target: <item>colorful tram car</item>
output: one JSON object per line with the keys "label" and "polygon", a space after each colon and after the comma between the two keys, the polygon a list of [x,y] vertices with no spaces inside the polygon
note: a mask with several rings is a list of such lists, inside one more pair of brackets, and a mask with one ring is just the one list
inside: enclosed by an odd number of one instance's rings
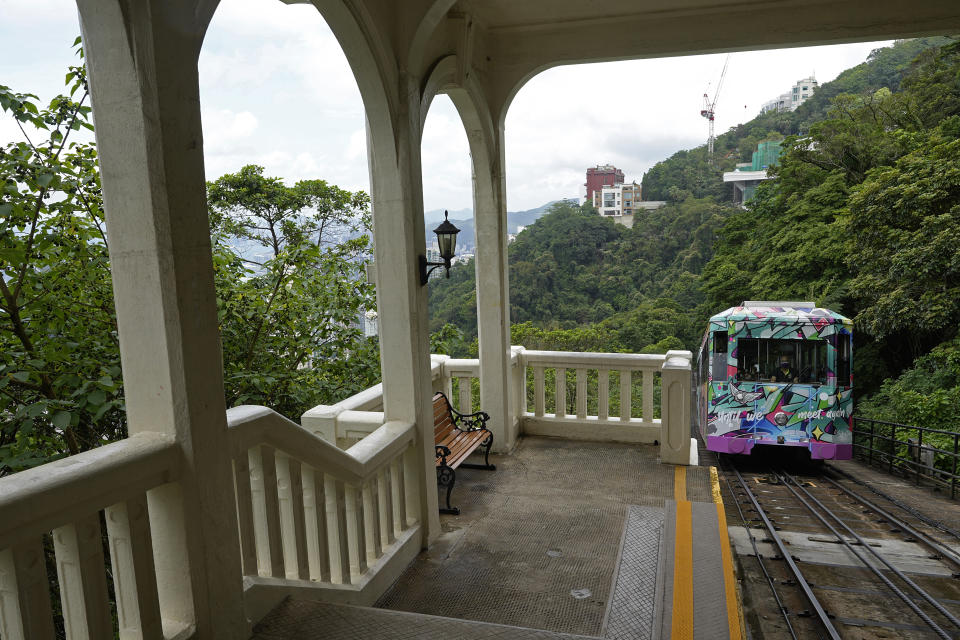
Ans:
{"label": "colorful tram car", "polygon": [[696,386],[700,429],[709,450],[726,453],[749,454],[755,444],[807,447],[812,459],[850,459],[852,455],[852,321],[838,314],[808,302],[745,302],[712,317],[700,348]]}

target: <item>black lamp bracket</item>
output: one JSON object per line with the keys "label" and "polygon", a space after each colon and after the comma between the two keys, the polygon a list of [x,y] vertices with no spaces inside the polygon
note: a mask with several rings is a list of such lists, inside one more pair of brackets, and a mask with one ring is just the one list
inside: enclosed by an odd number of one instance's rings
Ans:
{"label": "black lamp bracket", "polygon": [[427,284],[431,273],[438,268],[445,267],[446,271],[446,277],[449,278],[450,264],[449,262],[429,262],[425,256],[421,254],[419,257],[420,284],[423,286]]}

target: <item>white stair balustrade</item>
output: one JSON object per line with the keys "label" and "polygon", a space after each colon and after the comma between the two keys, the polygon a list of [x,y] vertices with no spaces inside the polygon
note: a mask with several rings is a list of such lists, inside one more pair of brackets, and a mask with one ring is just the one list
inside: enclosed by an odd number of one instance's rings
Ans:
{"label": "white stair balustrade", "polygon": [[265,407],[244,406],[228,410],[228,437],[234,461],[236,494],[248,609],[253,620],[289,594],[368,606],[395,580],[420,549],[418,512],[421,489],[413,485],[416,479],[413,446],[416,431],[412,423],[386,422],[345,451]]}

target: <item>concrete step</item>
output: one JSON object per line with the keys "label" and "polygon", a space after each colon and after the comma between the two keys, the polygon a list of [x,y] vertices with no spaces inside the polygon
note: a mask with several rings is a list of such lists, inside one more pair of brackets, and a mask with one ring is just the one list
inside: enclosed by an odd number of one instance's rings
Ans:
{"label": "concrete step", "polygon": [[324,603],[287,598],[254,628],[253,640],[318,640],[322,639],[341,640],[449,640],[454,638],[465,640],[483,639],[518,640],[597,640],[590,637],[488,623],[391,610]]}

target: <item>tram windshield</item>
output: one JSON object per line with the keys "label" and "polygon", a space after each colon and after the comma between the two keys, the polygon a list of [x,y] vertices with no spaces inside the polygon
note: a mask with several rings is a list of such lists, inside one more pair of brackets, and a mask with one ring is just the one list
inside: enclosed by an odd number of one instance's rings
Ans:
{"label": "tram windshield", "polygon": [[798,340],[739,338],[737,346],[737,378],[741,381],[770,382],[789,382],[811,384],[825,384],[827,373],[827,342],[823,340]]}

